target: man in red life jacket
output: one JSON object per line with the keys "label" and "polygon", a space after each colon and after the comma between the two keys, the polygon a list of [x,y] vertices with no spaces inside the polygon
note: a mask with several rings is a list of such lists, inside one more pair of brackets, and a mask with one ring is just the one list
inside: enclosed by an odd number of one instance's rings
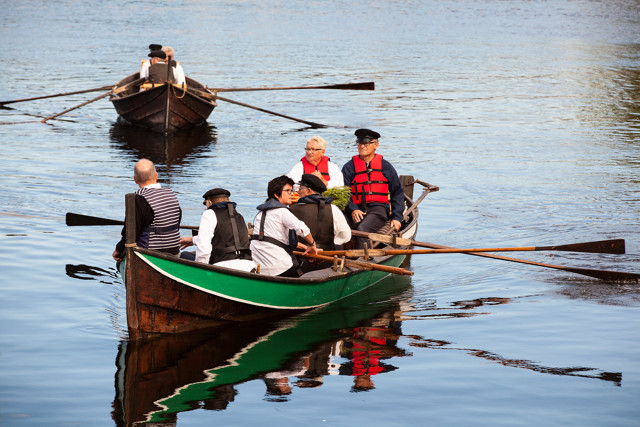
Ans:
{"label": "man in red life jacket", "polygon": [[[355,132],[358,154],[343,166],[342,173],[345,183],[351,187],[352,197],[345,210],[345,214],[351,220],[351,224],[355,229],[366,232],[376,232],[386,224],[387,220],[391,219],[391,226],[396,230],[400,230],[404,207],[404,195],[401,183],[397,173],[393,166],[380,155],[375,153],[378,146],[379,133],[368,129],[359,129]],[[361,248],[365,239],[359,238],[355,240],[357,248]]]}
{"label": "man in red life jacket", "polygon": [[304,174],[312,174],[320,178],[325,185],[329,188],[344,186],[343,177],[339,167],[334,163],[330,161],[329,157],[325,156],[326,142],[321,136],[315,136],[307,139],[305,150],[305,155],[291,170],[287,175],[295,182],[299,182]]}

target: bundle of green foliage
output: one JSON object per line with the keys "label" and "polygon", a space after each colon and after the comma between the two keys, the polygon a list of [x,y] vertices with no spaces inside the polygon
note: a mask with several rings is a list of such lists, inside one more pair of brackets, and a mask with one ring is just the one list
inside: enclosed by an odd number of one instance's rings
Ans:
{"label": "bundle of green foliage", "polygon": [[331,197],[333,200],[332,204],[336,205],[340,210],[344,211],[347,205],[351,195],[350,187],[346,186],[340,186],[327,189],[327,190],[321,194],[326,197]]}

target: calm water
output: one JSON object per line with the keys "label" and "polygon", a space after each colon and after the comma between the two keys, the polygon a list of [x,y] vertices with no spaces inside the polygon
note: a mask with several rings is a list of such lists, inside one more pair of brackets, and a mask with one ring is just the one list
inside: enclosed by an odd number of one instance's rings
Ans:
{"label": "calm water", "polygon": [[416,255],[410,259],[411,279],[390,278],[364,295],[281,324],[232,329],[221,333],[169,338],[152,344],[127,341],[123,285],[110,256],[120,227],[65,227],[66,211],[117,219],[123,216],[124,195],[136,188],[131,178],[133,165],[142,155],[156,161],[162,181],[177,191],[187,224],[198,224],[203,192],[218,185],[228,188],[247,218],[265,197],[267,180],[286,172],[302,156],[305,139],[319,133],[329,142],[328,155],[340,165],[355,153],[353,130],[370,126],[382,133],[380,152],[402,172],[441,187],[422,202],[418,240],[459,247],[545,245],[625,238],[626,256],[533,252],[515,257],[566,266],[640,272],[640,1],[336,1],[332,2],[202,1],[149,2],[99,1],[38,2],[1,1],[2,73],[1,101],[107,86],[135,71],[150,42],[173,46],[188,75],[212,87],[291,86],[376,81],[376,92],[296,91],[228,93],[228,98],[330,126],[319,130],[221,101],[204,129],[168,138],[118,127],[112,105],[104,98],[44,124],[37,121],[97,96],[101,92],[12,104],[0,110],[0,272],[0,426],[120,425],[145,420],[174,422],[179,426],[280,424],[287,425],[638,425],[640,418],[640,285],[607,283],[566,272],[463,255]]}

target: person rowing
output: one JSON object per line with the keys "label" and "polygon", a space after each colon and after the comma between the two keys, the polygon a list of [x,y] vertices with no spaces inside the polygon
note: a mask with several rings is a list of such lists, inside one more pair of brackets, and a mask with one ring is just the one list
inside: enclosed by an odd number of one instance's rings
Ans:
{"label": "person rowing", "polygon": [[317,254],[317,249],[315,241],[308,226],[294,215],[288,208],[292,203],[291,199],[293,192],[294,180],[284,175],[273,179],[268,184],[268,197],[265,202],[257,207],[259,211],[254,220],[254,226],[250,247],[253,259],[260,269],[260,273],[276,276],[287,277],[299,277],[302,272],[299,267],[299,263],[292,253],[298,245],[298,237],[302,237],[309,246],[305,249],[305,253]]}

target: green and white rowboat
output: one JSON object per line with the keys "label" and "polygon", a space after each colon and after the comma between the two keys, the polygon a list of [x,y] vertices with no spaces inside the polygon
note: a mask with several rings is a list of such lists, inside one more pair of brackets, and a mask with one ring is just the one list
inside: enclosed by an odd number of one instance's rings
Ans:
{"label": "green and white rowboat", "polygon": [[[128,327],[131,339],[151,334],[171,333],[218,326],[234,322],[240,322],[292,314],[332,303],[364,290],[387,276],[389,272],[376,269],[364,269],[360,267],[327,268],[310,272],[299,278],[285,278],[245,272],[185,260],[159,252],[130,245],[119,267],[125,282]],[[412,199],[413,177],[403,177],[403,182],[407,182],[405,194],[406,206],[412,207],[402,224],[401,235],[412,240],[418,231],[418,211]],[[374,257],[369,261],[376,268],[397,267],[404,261],[405,255]]]}

